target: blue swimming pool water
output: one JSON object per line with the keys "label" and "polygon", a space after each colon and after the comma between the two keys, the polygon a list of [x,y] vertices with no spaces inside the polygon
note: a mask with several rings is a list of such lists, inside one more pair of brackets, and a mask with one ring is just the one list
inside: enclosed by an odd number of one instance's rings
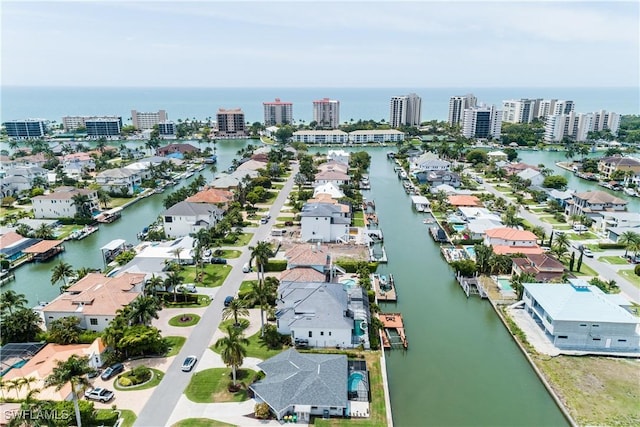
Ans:
{"label": "blue swimming pool water", "polygon": [[458,232],[464,231],[466,229],[466,225],[454,224],[452,224],[451,227]]}
{"label": "blue swimming pool water", "polygon": [[350,289],[356,286],[357,282],[353,279],[346,279],[344,280],[343,280],[339,283],[342,283],[345,290],[348,289]]}
{"label": "blue swimming pool water", "polygon": [[355,336],[362,336],[366,334],[366,329],[365,331],[366,325],[365,323],[365,328],[362,328],[363,321],[361,320],[355,320],[354,323]]}
{"label": "blue swimming pool water", "polygon": [[510,280],[505,278],[498,278],[497,281],[499,286],[501,290],[506,291],[513,291],[513,289],[510,285]]}
{"label": "blue swimming pool water", "polygon": [[353,392],[358,390],[358,386],[360,382],[364,380],[364,374],[360,372],[354,372],[350,374],[348,382],[348,391]]}
{"label": "blue swimming pool water", "polygon": [[475,258],[476,254],[475,252],[475,248],[472,246],[467,246],[463,248],[465,249],[465,251],[473,258]]}

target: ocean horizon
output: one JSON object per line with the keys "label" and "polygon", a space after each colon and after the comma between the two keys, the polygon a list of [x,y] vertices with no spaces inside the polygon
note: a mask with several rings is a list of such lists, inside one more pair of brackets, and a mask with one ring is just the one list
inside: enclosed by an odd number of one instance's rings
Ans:
{"label": "ocean horizon", "polygon": [[270,102],[276,98],[293,103],[293,116],[295,121],[311,122],[312,118],[312,100],[329,98],[340,100],[340,123],[352,120],[389,120],[389,103],[392,96],[416,93],[422,98],[422,121],[447,119],[449,100],[451,96],[473,93],[481,103],[501,107],[503,100],[525,98],[562,99],[575,101],[575,112],[592,112],[602,110],[623,114],[640,114],[640,98],[636,87],[482,87],[364,88],[329,87],[162,87],[95,87],[33,86],[2,86],[2,103],[0,115],[2,121],[31,118],[39,118],[59,122],[67,115],[111,115],[122,116],[123,124],[127,124],[131,110],[144,111],[166,110],[170,120],[193,118],[205,121],[209,116],[214,120],[218,108],[242,108],[248,122],[263,121],[263,102]]}

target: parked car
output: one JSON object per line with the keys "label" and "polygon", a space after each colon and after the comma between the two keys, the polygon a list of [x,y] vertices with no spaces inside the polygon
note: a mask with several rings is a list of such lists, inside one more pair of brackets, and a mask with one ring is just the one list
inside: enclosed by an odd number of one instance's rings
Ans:
{"label": "parked car", "polygon": [[261,217],[260,223],[262,224],[266,224],[268,222],[268,218],[264,217],[262,219]]}
{"label": "parked car", "polygon": [[181,370],[184,372],[188,372],[192,370],[195,365],[197,361],[197,357],[192,355],[186,358],[183,363],[182,366]]}
{"label": "parked car", "polygon": [[102,380],[107,380],[116,375],[124,371],[124,365],[121,363],[116,363],[107,368],[102,374],[101,377]]}
{"label": "parked car", "polygon": [[195,285],[196,284],[189,283],[187,284],[183,284],[178,286],[177,289],[178,292],[182,292],[183,289],[191,293],[197,293],[197,289]]}
{"label": "parked car", "polygon": [[108,389],[100,387],[97,387],[90,390],[85,391],[84,395],[87,400],[92,400],[101,402],[105,403],[113,399],[114,393]]}
{"label": "parked car", "polygon": [[224,306],[227,307],[229,306],[234,299],[234,297],[232,296],[227,296],[224,301]]}
{"label": "parked car", "polygon": [[588,248],[584,248],[582,251],[583,255],[587,257],[592,258],[594,256],[593,252],[589,249]]}
{"label": "parked car", "polygon": [[294,344],[296,348],[299,348],[304,349],[309,347],[309,343],[308,339],[303,339],[297,338],[294,340]]}
{"label": "parked car", "polygon": [[211,264],[227,264],[227,260],[223,258],[217,257],[213,257],[215,258],[211,258]]}
{"label": "parked car", "polygon": [[294,225],[293,221],[287,221],[283,224],[285,224],[285,226],[292,226]]}
{"label": "parked car", "polygon": [[573,227],[573,231],[578,232],[584,232],[588,231],[588,229],[585,225],[579,224],[574,224]]}
{"label": "parked car", "polygon": [[97,369],[92,369],[91,371],[87,373],[87,378],[91,379],[94,378],[98,377],[100,373],[99,372]]}

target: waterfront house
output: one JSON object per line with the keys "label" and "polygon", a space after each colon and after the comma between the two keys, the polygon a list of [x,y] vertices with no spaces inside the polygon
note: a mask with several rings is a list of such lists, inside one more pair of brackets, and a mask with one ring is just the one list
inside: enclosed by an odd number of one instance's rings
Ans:
{"label": "waterfront house", "polygon": [[328,194],[331,198],[335,199],[339,199],[344,197],[344,193],[340,189],[338,186],[333,183],[329,182],[329,183],[319,185],[314,188],[314,192],[313,194],[314,198],[322,194]]}
{"label": "waterfront house", "polygon": [[421,173],[435,171],[449,171],[451,164],[449,161],[443,160],[436,158],[437,159],[419,160],[412,164],[410,168],[410,172],[414,175]]}
{"label": "waterfront house", "polygon": [[286,414],[295,414],[300,422],[308,423],[311,415],[346,416],[348,401],[348,369],[347,356],[342,354],[321,354],[299,353],[294,349],[289,349],[258,364],[265,377],[249,386],[258,402],[265,402],[278,420],[282,420]]}
{"label": "waterfront house", "polygon": [[61,162],[63,166],[63,170],[69,176],[71,176],[68,170],[73,171],[79,169],[84,172],[93,171],[96,169],[95,160],[89,153],[85,152],[81,152],[77,153],[72,153],[61,156],[60,162]]}
{"label": "waterfront house", "polygon": [[377,129],[373,130],[357,130],[349,133],[349,140],[354,143],[374,143],[397,142],[401,142],[405,140],[405,135],[403,132],[393,129]]}
{"label": "waterfront house", "polygon": [[506,175],[509,176],[517,174],[527,169],[539,170],[539,168],[535,166],[520,162],[516,162],[518,163],[511,163],[507,164],[502,167],[502,170],[504,170]]}
{"label": "waterfront house", "polygon": [[63,345],[51,343],[44,345],[34,354],[22,355],[21,360],[26,361],[22,366],[13,368],[3,375],[2,380],[6,382],[26,378],[36,379],[26,387],[16,387],[11,395],[20,399],[25,399],[34,390],[38,390],[37,396],[39,400],[47,400],[62,401],[71,399],[71,386],[68,382],[59,391],[54,387],[45,387],[45,380],[53,371],[59,361],[66,361],[73,355],[88,358],[89,366],[95,369],[102,367],[103,363],[103,356],[106,348],[99,337],[90,344],[77,344]]}
{"label": "waterfront house", "polygon": [[115,277],[107,277],[99,273],[90,273],[72,285],[63,293],[41,309],[43,314],[46,328],[49,329],[53,321],[60,318],[74,316],[80,319],[80,328],[101,333],[116,316],[117,312],[133,302],[141,293],[145,275],[139,274],[125,273]]}
{"label": "waterfront house", "polygon": [[240,183],[241,178],[234,177],[228,174],[224,173],[217,176],[209,185],[212,189],[213,188],[224,190],[233,190],[237,189]]}
{"label": "waterfront house", "polygon": [[569,200],[571,200],[575,191],[574,189],[569,189],[562,191],[556,189],[552,189],[547,191],[548,196],[548,200],[555,200],[563,209]]}
{"label": "waterfront house", "polygon": [[420,183],[426,182],[432,187],[440,185],[448,185],[454,188],[458,188],[461,184],[461,180],[460,175],[454,172],[447,171],[443,170],[435,170],[437,171],[420,172],[416,173],[416,177]]}
{"label": "waterfront house", "polygon": [[112,194],[123,194],[132,195],[139,191],[141,185],[142,179],[139,171],[125,168],[114,168],[105,170],[97,174],[95,178],[97,184],[105,191]]}
{"label": "waterfront house", "polygon": [[72,218],[77,214],[78,208],[73,199],[76,196],[87,196],[89,203],[88,210],[93,213],[98,211],[98,198],[97,191],[86,189],[80,189],[72,187],[59,187],[53,192],[44,195],[33,197],[32,200],[33,211],[35,218]]}
{"label": "waterfront house", "polygon": [[367,295],[360,287],[346,287],[342,283],[315,282],[281,282],[279,287],[276,311],[277,325],[278,332],[283,335],[290,335],[293,343],[297,339],[304,339],[309,347],[330,348],[351,348],[363,345],[368,350],[369,346],[367,330],[369,322],[369,307]]}
{"label": "waterfront house", "polygon": [[334,161],[342,164],[349,165],[350,153],[343,150],[329,150],[327,154],[327,160],[330,161]]}
{"label": "waterfront house", "polygon": [[349,140],[349,134],[340,130],[300,130],[293,133],[292,140],[295,142],[301,142],[307,144],[346,144]]}
{"label": "waterfront house", "polygon": [[165,157],[171,154],[179,153],[183,155],[187,153],[196,153],[200,150],[198,148],[190,144],[182,143],[174,143],[163,147],[159,147],[156,151],[157,155]]}
{"label": "waterfront house", "polygon": [[300,212],[301,234],[302,241],[310,242],[338,242],[349,243],[349,231],[351,220],[348,206],[344,209],[344,205],[323,203],[306,203]]}
{"label": "waterfront house", "polygon": [[477,196],[469,195],[449,195],[448,200],[449,204],[455,208],[466,207],[483,207],[482,203]]}
{"label": "waterfront house", "polygon": [[466,232],[468,232],[469,238],[473,240],[477,240],[484,239],[487,230],[503,227],[502,222],[498,219],[491,219],[491,217],[481,217],[477,219],[471,219],[466,225]]}
{"label": "waterfront house", "polygon": [[41,241],[41,239],[37,239],[25,237],[13,231],[3,231],[3,232],[0,236],[0,254],[2,254],[5,259],[11,262],[15,261],[25,256],[24,250],[32,246]]}
{"label": "waterfront house", "polygon": [[494,253],[501,255],[517,254],[520,253],[527,255],[532,254],[542,254],[543,252],[537,243],[537,236],[532,232],[525,230],[519,230],[515,228],[502,227],[500,228],[490,229],[485,232],[484,244],[493,247]]}
{"label": "waterfront house", "polygon": [[529,254],[522,258],[512,258],[512,274],[517,275],[525,273],[534,276],[537,282],[554,282],[561,281],[565,268],[563,264],[547,254]]}
{"label": "waterfront house", "polygon": [[163,218],[164,231],[167,237],[172,238],[182,237],[193,233],[197,233],[200,229],[208,229],[214,227],[223,215],[223,210],[213,204],[187,202],[189,201],[183,201],[172,206],[159,215]]}
{"label": "waterfront house", "polygon": [[317,166],[318,172],[323,172],[336,171],[341,173],[348,174],[349,169],[348,164],[343,163],[333,160],[329,160],[328,162],[322,163]]}
{"label": "waterfront house", "polygon": [[234,196],[232,192],[225,190],[214,188],[207,188],[189,197],[184,201],[194,203],[203,203],[215,205],[224,211],[228,209],[229,204],[233,201]]}
{"label": "waterfront house", "polygon": [[459,207],[456,212],[457,215],[465,221],[469,222],[473,220],[484,219],[488,219],[500,222],[501,220],[500,216],[494,213],[488,209],[483,207]]}
{"label": "waterfront house", "polygon": [[529,180],[531,186],[541,186],[544,180],[544,176],[537,169],[527,168],[522,171],[517,173],[516,176],[517,176],[524,181]]}
{"label": "waterfront house", "polygon": [[627,172],[631,171],[631,175],[635,175],[640,174],[640,161],[632,157],[624,157],[619,155],[617,156],[602,157],[598,162],[598,171],[603,179],[610,180],[614,172],[619,171]]}
{"label": "waterfront house", "polygon": [[636,232],[640,232],[640,212],[601,212],[599,217],[595,219],[594,229],[606,235],[610,229],[617,228],[622,228],[637,229]]}
{"label": "waterfront house", "polygon": [[572,199],[568,201],[565,210],[566,216],[577,215],[584,215],[595,220],[603,212],[621,212],[627,210],[627,201],[602,191],[589,191],[587,192],[576,193],[572,195]]}
{"label": "waterfront house", "polygon": [[568,284],[525,283],[523,297],[525,312],[533,318],[538,326],[542,328],[554,345],[561,350],[612,352],[640,352],[640,319],[621,306],[619,296],[605,294],[596,287],[574,279]]}
{"label": "waterfront house", "polygon": [[236,169],[236,171],[257,171],[261,169],[265,169],[267,165],[267,163],[262,161],[254,160],[253,159],[242,163]]}
{"label": "waterfront house", "polygon": [[43,167],[49,160],[44,153],[36,153],[38,154],[29,155],[21,157],[16,157],[13,161],[13,167]]}
{"label": "waterfront house", "polygon": [[508,157],[508,155],[502,151],[498,150],[494,151],[491,151],[487,153],[487,157],[489,161],[493,163],[501,161],[507,161]]}
{"label": "waterfront house", "polygon": [[350,183],[350,178],[348,174],[335,170],[328,170],[319,172],[315,176],[314,186],[328,183],[332,183],[338,186]]}

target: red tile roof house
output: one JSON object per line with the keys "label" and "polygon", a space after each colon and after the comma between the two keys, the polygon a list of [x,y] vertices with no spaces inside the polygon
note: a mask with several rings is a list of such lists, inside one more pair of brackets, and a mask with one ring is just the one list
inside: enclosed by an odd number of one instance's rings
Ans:
{"label": "red tile roof house", "polygon": [[197,147],[189,144],[171,144],[166,146],[158,148],[157,151],[157,155],[162,156],[166,156],[170,154],[178,152],[183,154],[191,152],[195,152],[199,151]]}
{"label": "red tile roof house", "polygon": [[490,229],[485,232],[484,244],[493,246],[494,253],[502,255],[516,254],[521,253],[526,255],[533,254],[542,254],[543,250],[537,245],[537,236],[533,233],[529,231],[512,228],[503,227],[501,228]]}
{"label": "red tile roof house", "polygon": [[68,288],[65,292],[41,309],[44,317],[46,327],[49,328],[52,321],[64,317],[74,316],[80,319],[80,328],[100,332],[104,330],[115,316],[117,311],[128,305],[141,295],[141,288],[145,278],[145,274],[135,273],[125,273],[115,277],[107,277],[99,273],[90,273]]}
{"label": "red tile roof house", "polygon": [[465,195],[452,195],[447,198],[449,202],[454,208],[465,207],[483,207],[482,203],[479,198],[475,196]]}
{"label": "red tile roof house", "polygon": [[564,265],[552,257],[546,254],[529,254],[522,258],[513,258],[512,274],[518,275],[525,273],[530,274],[535,277],[535,282],[560,282],[564,274]]}

